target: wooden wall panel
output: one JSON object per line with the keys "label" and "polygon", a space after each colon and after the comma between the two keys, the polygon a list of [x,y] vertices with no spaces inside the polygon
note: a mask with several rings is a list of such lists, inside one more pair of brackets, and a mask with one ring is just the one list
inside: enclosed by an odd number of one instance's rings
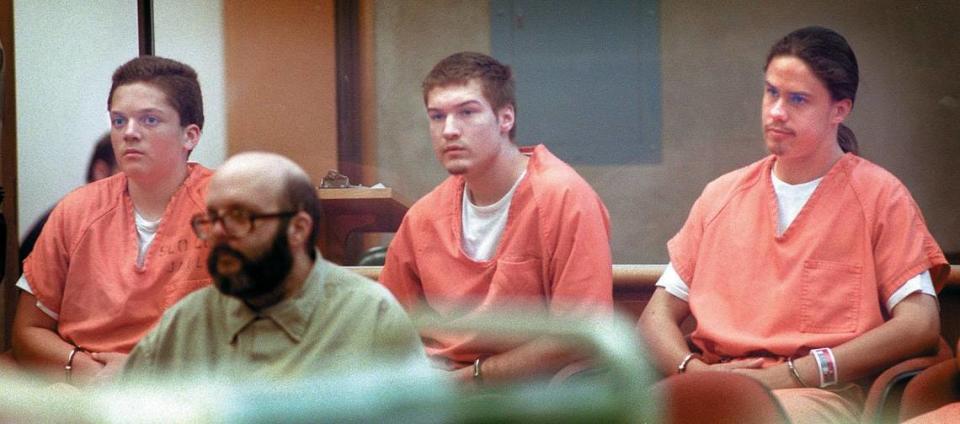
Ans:
{"label": "wooden wall panel", "polygon": [[275,0],[268,2],[245,0],[224,1],[224,37],[225,85],[227,114],[226,149],[228,155],[250,150],[268,150],[288,156],[304,168],[318,185],[326,171],[337,167],[337,124],[335,74],[334,0]]}
{"label": "wooden wall panel", "polygon": [[17,195],[16,114],[14,88],[14,29],[12,0],[0,0],[0,39],[3,45],[3,70],[0,83],[0,121],[2,125],[0,136],[0,171],[2,175],[2,185],[6,193],[2,209],[6,225],[6,240],[1,240],[5,245],[5,261],[4,277],[0,284],[0,335],[0,351],[6,350],[10,345],[11,339],[10,334],[17,296],[17,290],[14,285],[20,273],[17,236],[18,232]]}
{"label": "wooden wall panel", "polygon": [[374,0],[364,0],[360,1],[358,45],[359,47],[358,64],[360,83],[360,100],[362,113],[360,117],[360,136],[364,184],[371,185],[379,182],[379,177],[377,155],[377,99],[375,73],[376,68],[374,34],[375,24],[374,19],[375,7]]}

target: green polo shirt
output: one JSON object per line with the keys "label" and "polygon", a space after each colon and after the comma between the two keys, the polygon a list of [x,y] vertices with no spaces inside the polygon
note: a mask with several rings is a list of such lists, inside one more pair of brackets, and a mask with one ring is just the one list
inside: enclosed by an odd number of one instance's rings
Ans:
{"label": "green polo shirt", "polygon": [[211,286],[189,295],[165,313],[157,327],[139,342],[130,355],[123,371],[124,376],[170,378],[200,376],[220,378],[296,378],[322,372],[345,371],[383,362],[427,362],[419,336],[402,308],[383,286],[324,260],[319,257],[300,292],[262,311],[254,311],[237,298],[224,295]]}

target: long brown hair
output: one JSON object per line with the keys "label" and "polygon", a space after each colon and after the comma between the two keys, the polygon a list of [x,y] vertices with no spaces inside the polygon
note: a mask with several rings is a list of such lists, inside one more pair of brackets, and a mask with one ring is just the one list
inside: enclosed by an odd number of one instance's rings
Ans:
{"label": "long brown hair", "polygon": [[[791,56],[801,59],[827,88],[834,101],[850,99],[852,105],[855,100],[859,79],[859,70],[857,61],[854,53],[844,37],[831,29],[815,26],[810,26],[791,32],[772,46],[767,58],[763,71],[776,56]],[[858,143],[856,137],[850,128],[841,123],[838,129],[838,143],[843,151],[858,154]]]}

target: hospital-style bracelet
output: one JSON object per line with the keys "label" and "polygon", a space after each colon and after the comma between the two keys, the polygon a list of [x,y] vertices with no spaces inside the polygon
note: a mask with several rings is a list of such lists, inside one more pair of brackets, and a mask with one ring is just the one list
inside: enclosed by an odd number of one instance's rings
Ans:
{"label": "hospital-style bracelet", "polygon": [[703,358],[700,354],[693,352],[686,355],[681,361],[677,367],[677,374],[684,374],[691,360]]}
{"label": "hospital-style bracelet", "polygon": [[787,359],[786,363],[790,372],[792,376],[800,385],[800,386],[805,388],[809,387],[802,379],[797,369],[796,368],[792,357]]}
{"label": "hospital-style bracelet", "polygon": [[821,348],[811,350],[810,353],[816,360],[820,377],[820,388],[825,388],[834,385],[838,383],[838,370],[836,361],[831,349],[829,348]]}
{"label": "hospital-style bracelet", "polygon": [[65,380],[68,384],[72,382],[72,378],[73,360],[77,353],[83,351],[80,347],[75,346],[70,352],[67,359],[66,363],[64,367],[65,373]]}

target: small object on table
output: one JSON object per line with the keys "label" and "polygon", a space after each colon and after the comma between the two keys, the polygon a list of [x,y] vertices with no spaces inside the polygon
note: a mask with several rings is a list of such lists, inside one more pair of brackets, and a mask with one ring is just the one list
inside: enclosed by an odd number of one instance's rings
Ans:
{"label": "small object on table", "polygon": [[321,183],[321,188],[349,188],[351,187],[349,179],[346,175],[340,173],[336,170],[329,170],[327,174],[322,178]]}

